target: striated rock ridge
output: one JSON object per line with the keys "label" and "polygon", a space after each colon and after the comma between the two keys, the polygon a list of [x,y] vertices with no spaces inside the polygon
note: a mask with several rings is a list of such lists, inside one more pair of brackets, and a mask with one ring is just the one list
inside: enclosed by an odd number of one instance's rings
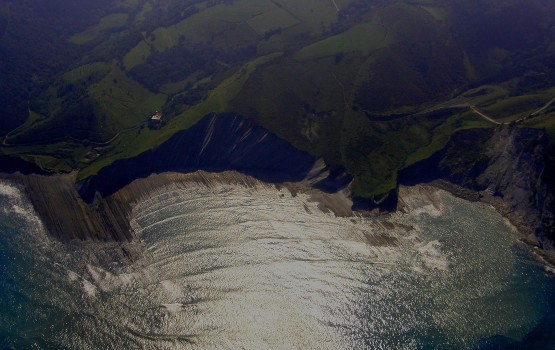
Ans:
{"label": "striated rock ridge", "polygon": [[218,116],[210,115],[189,129],[178,133],[161,145],[134,158],[119,160],[102,170],[97,174],[78,184],[79,193],[86,202],[92,203],[97,195],[106,197],[138,178],[145,177],[151,174],[170,171],[183,172],[191,172],[199,170],[214,172],[229,171],[237,171],[267,182],[299,181],[304,179],[313,167],[317,158],[298,150],[288,143],[248,120],[232,114]]}
{"label": "striated rock ridge", "polygon": [[[327,195],[317,191],[312,192],[312,196],[321,204],[323,210],[330,210],[340,216],[352,215],[352,210],[368,210],[374,208],[375,204],[354,200],[354,206],[346,189],[351,179],[340,169],[330,169],[320,160],[296,149],[285,141],[247,120],[231,114],[220,116],[210,115],[188,130],[180,132],[158,147],[130,159],[120,160],[101,170],[99,174],[76,184],[74,174],[45,176],[30,164],[19,164],[11,158],[0,164],[0,172],[11,173],[21,167],[26,174],[5,174],[0,176],[20,185],[26,192],[51,234],[64,241],[72,240],[129,241],[135,239],[130,224],[132,206],[160,189],[186,185],[194,180],[208,184],[215,176],[206,177],[202,171],[222,173],[215,179],[226,182],[239,182],[246,186],[252,186],[247,177],[233,172],[240,172],[267,183],[287,183],[290,190],[310,191],[309,187],[336,194]],[[555,187],[552,173],[545,167],[549,166],[547,137],[541,129],[507,128],[464,130],[455,134],[444,148],[431,157],[404,170],[399,176],[401,186],[431,182],[461,197],[492,204],[526,235],[529,241],[545,249],[552,249],[555,236]],[[397,206],[398,192],[393,190],[387,200],[377,206],[393,209]],[[300,181],[304,184],[293,184]]]}
{"label": "striated rock ridge", "polygon": [[546,249],[553,249],[553,242],[555,238],[555,201],[553,195],[555,188],[551,188],[549,174],[545,171],[548,163],[548,141],[544,131],[535,129],[509,127],[507,128],[464,130],[454,135],[444,149],[428,159],[420,162],[404,170],[400,175],[401,184],[410,185],[435,181],[435,185],[448,190],[459,196],[472,200],[479,200],[493,205],[515,225],[527,238],[532,243]]}
{"label": "striated rock ridge", "polygon": [[344,186],[351,181],[342,171],[330,171],[323,162],[308,154],[298,150],[285,141],[247,120],[231,114],[220,116],[210,115],[188,130],[180,132],[158,147],[130,159],[120,160],[101,170],[99,174],[76,184],[74,174],[45,176],[39,175],[6,174],[2,177],[18,184],[25,190],[51,234],[64,241],[72,240],[131,241],[134,237],[130,224],[132,205],[158,188],[168,186],[170,182],[207,181],[205,177],[149,176],[153,174],[171,172],[190,173],[202,170],[213,172],[235,170],[268,183],[280,183],[306,180],[310,185],[331,190]]}
{"label": "striated rock ridge", "polygon": [[48,176],[33,174],[26,175],[20,174],[3,174],[1,178],[10,182],[24,191],[50,234],[65,242],[75,239],[81,240],[114,241],[130,241],[133,237],[130,227],[129,218],[130,205],[109,197],[103,199],[92,205],[85,203],[80,197],[75,189],[75,174],[53,175]]}

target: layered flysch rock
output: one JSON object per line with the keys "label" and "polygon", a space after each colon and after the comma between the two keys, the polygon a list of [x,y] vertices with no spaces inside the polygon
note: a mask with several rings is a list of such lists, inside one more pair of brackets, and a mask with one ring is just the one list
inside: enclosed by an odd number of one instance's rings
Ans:
{"label": "layered flysch rock", "polygon": [[[129,159],[120,160],[101,170],[98,175],[76,184],[74,174],[48,176],[15,174],[3,176],[25,189],[50,233],[64,241],[74,239],[112,241],[125,241],[134,239],[130,224],[132,204],[158,187],[166,185],[168,181],[179,181],[174,177],[149,177],[152,173],[175,172],[188,173],[200,170],[215,172],[234,170],[264,181],[277,183],[312,179],[312,185],[327,188],[345,186],[351,179],[341,176],[342,172],[331,172],[316,158],[295,148],[288,143],[248,120],[230,114],[220,116],[210,115],[190,129],[180,132],[156,148]],[[149,178],[129,186],[135,180]]]}
{"label": "layered flysch rock", "polygon": [[[112,241],[128,241],[134,238],[130,224],[131,209],[136,202],[146,198],[151,193],[170,184],[191,181],[210,181],[204,175],[181,177],[176,175],[149,176],[156,173],[190,173],[200,170],[211,172],[236,171],[270,183],[296,182],[303,180],[310,185],[328,192],[335,192],[346,187],[351,179],[342,172],[326,168],[325,164],[308,154],[297,150],[285,141],[245,119],[230,114],[221,116],[210,115],[188,130],[180,132],[156,148],[129,159],[120,160],[103,169],[95,176],[76,184],[74,174],[47,176],[30,164],[17,164],[11,158],[1,164],[0,172],[12,172],[20,168],[25,174],[6,174],[2,175],[26,190],[36,209],[51,233],[64,241],[74,239]],[[552,249],[555,236],[555,189],[547,171],[547,138],[541,129],[506,128],[467,130],[456,133],[443,149],[431,157],[404,170],[399,176],[401,184],[408,185],[431,182],[469,200],[480,200],[492,204],[526,234],[531,242],[547,249]],[[348,193],[344,191],[338,197],[313,195],[339,215],[349,215],[352,210],[346,207]],[[223,174],[226,181],[248,181],[241,177]],[[391,192],[391,203],[397,204],[397,192]]]}
{"label": "layered flysch rock", "polygon": [[129,222],[129,213],[131,208],[129,204],[110,197],[104,198],[91,205],[84,202],[78,194],[75,188],[74,174],[56,175],[49,176],[33,174],[26,175],[18,174],[5,175],[1,177],[7,180],[24,190],[49,232],[62,241],[67,241],[75,239],[84,240],[117,241],[127,241],[133,238]]}
{"label": "layered flysch rock", "polygon": [[113,193],[135,179],[166,171],[189,172],[200,170],[216,172],[231,170],[238,171],[264,181],[271,182],[298,181],[304,179],[315,163],[316,158],[295,148],[285,141],[272,134],[266,129],[256,126],[249,120],[230,114],[218,116],[214,115],[206,117],[192,128],[178,133],[161,145],[134,158],[120,160],[101,170],[98,174],[78,184],[80,194],[85,201],[91,203],[97,192],[102,198]]}

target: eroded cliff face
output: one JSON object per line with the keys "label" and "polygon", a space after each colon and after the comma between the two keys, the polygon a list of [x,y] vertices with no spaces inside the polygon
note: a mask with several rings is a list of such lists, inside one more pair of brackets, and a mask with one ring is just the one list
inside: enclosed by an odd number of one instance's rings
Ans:
{"label": "eroded cliff face", "polygon": [[[555,236],[554,214],[555,206],[553,195],[555,188],[551,188],[545,171],[548,158],[548,141],[544,132],[536,129],[507,127],[495,129],[466,130],[455,134],[445,148],[430,158],[414,165],[400,174],[400,183],[409,185],[437,180],[445,180],[436,184],[471,200],[480,200],[493,205],[525,234],[531,242],[543,248],[552,249]],[[454,184],[461,187],[454,187],[449,184]]]}
{"label": "eroded cliff face", "polygon": [[[132,209],[134,204],[162,188],[176,185],[185,186],[193,180],[207,184],[215,178],[203,175],[203,171],[222,173],[218,181],[238,181],[250,187],[249,176],[266,183],[287,184],[291,191],[310,191],[311,187],[325,191],[313,192],[313,197],[327,209],[341,216],[352,215],[352,211],[373,209],[357,202],[353,205],[346,188],[351,179],[339,169],[330,169],[320,160],[296,149],[285,141],[247,120],[234,115],[216,116],[212,114],[190,129],[179,133],[160,146],[131,159],[121,160],[102,170],[98,175],[76,184],[74,174],[48,176],[35,174],[5,174],[1,177],[18,184],[26,191],[50,232],[63,241],[71,240],[130,241],[135,238],[130,223]],[[547,249],[552,249],[555,236],[555,182],[546,167],[548,160],[547,138],[542,130],[515,128],[463,130],[453,136],[445,148],[428,159],[416,164],[399,174],[401,185],[412,185],[434,181],[436,185],[468,199],[492,204],[525,234],[532,243]],[[393,191],[386,202],[377,205],[397,206],[398,192]]]}
{"label": "eroded cliff face", "polygon": [[215,172],[231,170],[241,172],[267,182],[299,181],[305,178],[313,167],[317,159],[309,154],[299,151],[288,143],[248,120],[232,114],[218,116],[214,115],[206,117],[192,128],[178,133],[158,147],[133,158],[120,160],[101,170],[98,174],[78,184],[79,193],[86,202],[92,203],[96,195],[106,197],[138,178],[145,177],[151,174],[170,171],[189,172],[200,170]]}
{"label": "eroded cliff face", "polygon": [[75,174],[45,176],[39,175],[6,174],[2,177],[17,184],[26,191],[51,234],[64,241],[72,240],[129,241],[135,238],[129,223],[133,204],[158,188],[166,186],[171,182],[182,183],[189,181],[208,181],[206,177],[149,176],[153,174],[170,172],[191,173],[201,170],[216,172],[234,170],[269,183],[294,182],[304,180],[312,186],[333,190],[349,184],[350,178],[339,171],[330,171],[323,162],[308,154],[298,150],[285,141],[247,120],[234,115],[210,115],[190,129],[177,134],[157,148],[130,159],[121,160],[101,170],[99,174],[79,183],[75,184]]}
{"label": "eroded cliff face", "polygon": [[133,237],[129,226],[128,213],[130,207],[127,203],[119,202],[111,198],[105,198],[92,205],[85,203],[80,197],[75,189],[75,183],[74,174],[56,175],[49,176],[33,174],[26,175],[18,174],[3,174],[2,179],[16,185],[26,193],[50,234],[63,241],[69,241],[74,239],[83,240],[116,241],[130,241]]}

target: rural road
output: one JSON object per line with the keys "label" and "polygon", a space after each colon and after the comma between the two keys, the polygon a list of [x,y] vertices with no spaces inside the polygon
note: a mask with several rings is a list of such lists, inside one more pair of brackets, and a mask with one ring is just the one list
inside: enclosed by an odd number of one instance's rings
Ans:
{"label": "rural road", "polygon": [[470,108],[472,111],[488,121],[498,125],[504,124],[497,121],[487,115],[478,109],[473,105],[471,105]]}
{"label": "rural road", "polygon": [[[472,105],[470,107],[472,111],[480,116],[485,119],[495,124],[500,125],[504,125],[509,123],[503,123],[499,122],[487,115],[483,112],[479,110],[476,106]],[[519,122],[529,117],[533,117],[539,114],[543,111],[550,107],[554,102],[555,104],[555,98],[554,98],[548,102],[542,107],[528,116],[523,117],[513,121],[515,122]]]}
{"label": "rural road", "polygon": [[535,116],[543,111],[548,108],[551,104],[555,103],[555,98],[554,98],[551,100],[542,107],[536,111],[530,114],[531,116]]}

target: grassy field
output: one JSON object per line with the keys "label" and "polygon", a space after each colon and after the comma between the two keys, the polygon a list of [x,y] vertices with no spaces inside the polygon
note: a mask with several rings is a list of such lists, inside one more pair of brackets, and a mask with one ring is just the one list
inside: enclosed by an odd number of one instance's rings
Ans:
{"label": "grassy field", "polygon": [[[452,3],[439,0],[375,2],[348,0],[286,0],[186,1],[122,0],[95,25],[72,36],[67,44],[72,50],[83,50],[81,57],[48,81],[33,77],[33,81],[44,86],[43,94],[32,94],[29,107],[43,115],[31,111],[26,121],[8,135],[6,145],[21,139],[21,145],[5,147],[2,151],[33,160],[43,168],[58,171],[79,170],[79,180],[90,176],[118,159],[132,157],[157,146],[181,130],[187,129],[210,113],[233,112],[249,118],[299,148],[336,165],[343,165],[355,178],[352,189],[355,195],[377,199],[396,187],[398,172],[440,150],[457,130],[472,128],[489,128],[493,125],[467,109],[472,104],[501,122],[515,120],[538,109],[555,96],[555,90],[519,89],[518,76],[505,82],[490,80],[509,62],[510,50],[499,45],[488,45],[483,54],[469,50],[467,43],[481,38],[463,30],[453,18]],[[521,125],[547,129],[555,141],[554,105]],[[148,127],[148,116],[156,110],[165,112],[163,123]],[[540,81],[549,74],[535,75],[537,86],[548,86]]]}
{"label": "grassy field", "polygon": [[240,0],[231,5],[219,5],[208,8],[171,26],[157,28],[148,36],[127,53],[123,59],[124,67],[129,71],[135,67],[145,63],[153,51],[162,52],[181,43],[187,45],[210,45],[224,51],[236,50],[259,40],[260,36],[247,22],[255,17],[280,10],[270,0]]}
{"label": "grassy field", "polygon": [[447,12],[444,6],[422,6],[422,8],[432,15],[436,20],[444,21],[447,17]]}
{"label": "grassy field", "polygon": [[[395,22],[398,18],[389,16],[384,24],[377,14],[371,21],[358,24],[344,32],[313,43],[299,50],[291,57],[286,57],[254,73],[238,98],[233,103],[234,110],[253,119],[301,149],[322,157],[330,164],[344,164],[350,173],[354,175],[353,193],[365,197],[379,198],[394,188],[397,183],[396,173],[401,169],[429,156],[444,146],[455,131],[466,128],[491,127],[491,123],[486,122],[471,113],[457,112],[437,118],[423,116],[400,119],[389,122],[372,122],[363,112],[353,110],[355,96],[365,89],[365,83],[372,78],[377,70],[386,69],[372,53],[399,45],[395,40],[400,34],[389,28],[402,32],[405,28],[397,28]],[[426,24],[435,21],[427,15],[409,8],[402,13],[409,18],[416,12]]]}
{"label": "grassy field", "polygon": [[[162,107],[166,99],[166,95],[153,93],[128,77],[124,71],[113,65],[98,62],[79,67],[64,74],[60,83],[51,87],[49,106],[52,115],[43,116],[31,111],[30,115],[25,124],[10,133],[7,138],[18,144],[18,139],[24,139],[24,143],[28,143],[29,138],[28,134],[47,128],[53,123],[62,123],[67,125],[70,121],[69,119],[59,119],[58,117],[64,110],[71,107],[69,101],[77,104],[81,100],[91,101],[96,106],[95,115],[96,121],[95,130],[91,132],[89,139],[93,139],[97,142],[107,141],[122,130],[139,125],[145,121],[149,115]],[[84,91],[78,95],[69,92],[66,96],[59,96],[59,90],[64,86],[68,86],[74,91]],[[60,133],[54,140],[61,138],[70,134]]]}
{"label": "grassy field", "polygon": [[101,21],[96,25],[87,29],[84,32],[76,34],[69,39],[70,42],[77,45],[84,45],[94,41],[100,38],[104,34],[108,31],[112,29],[121,27],[125,25],[129,15],[124,13],[114,13],[116,14],[111,14],[101,19]]}
{"label": "grassy field", "polygon": [[547,135],[552,146],[555,146],[555,103],[541,113],[534,117],[523,121],[522,126],[527,127],[543,129],[546,131]]}
{"label": "grassy field", "polygon": [[376,21],[368,23],[362,23],[351,28],[345,32],[335,36],[330,37],[301,49],[295,56],[296,59],[303,60],[313,59],[317,58],[358,51],[364,55],[368,55],[373,51],[388,47],[391,43],[387,36],[387,29]]}
{"label": "grassy field", "polygon": [[153,50],[162,52],[176,45],[183,40],[187,43],[194,44],[206,44],[211,43],[219,48],[231,50],[257,41],[259,36],[247,22],[255,17],[280,10],[270,0],[240,0],[230,5],[217,5],[202,11],[176,24],[166,27],[161,27],[153,31],[153,33],[142,41],[125,56],[124,60],[125,68],[129,70],[145,61]]}
{"label": "grassy field", "polygon": [[35,127],[42,122],[47,122],[48,118],[45,116],[39,114],[30,110],[29,115],[27,119],[24,124],[21,125],[6,135],[5,139],[9,141],[10,137],[17,137],[18,134],[23,133],[32,128]]}
{"label": "grassy field", "polygon": [[144,22],[147,18],[148,14],[153,10],[153,6],[151,2],[145,2],[139,13],[135,16],[134,20],[136,23],[140,23]]}
{"label": "grassy field", "polygon": [[285,29],[300,23],[300,21],[294,17],[288,12],[282,8],[275,8],[275,9],[267,11],[248,20],[247,22],[254,31],[260,35],[264,35],[266,32],[280,28]]}
{"label": "grassy field", "polygon": [[501,123],[506,123],[524,118],[540,109],[555,97],[555,89],[553,88],[525,94],[519,94],[511,90],[510,85],[507,86],[503,85],[485,85],[466,91],[457,98],[466,101],[467,104],[476,106],[490,117]]}
{"label": "grassy field", "polygon": [[501,122],[509,122],[515,120],[521,119],[533,113],[543,107],[548,102],[555,97],[555,90],[548,90],[540,93],[537,93],[525,95],[508,97],[494,102],[486,106],[482,107],[483,111],[494,117]]}
{"label": "grassy field", "polygon": [[338,164],[340,160],[338,144],[343,116],[348,105],[354,79],[363,60],[355,55],[346,57],[336,64],[333,58],[323,58],[308,62],[300,62],[288,56],[254,73],[241,95],[233,102],[234,111],[252,118],[257,122],[292,143],[297,147],[316,155],[325,157],[327,161]]}
{"label": "grassy field", "polygon": [[443,148],[449,140],[451,135],[456,132],[467,129],[490,128],[493,126],[486,121],[470,112],[461,112],[446,119],[445,122],[434,129],[429,139],[428,138],[429,143],[423,147],[419,147],[413,152],[409,154],[404,163],[404,167],[410,166],[429,157],[436,152]]}
{"label": "grassy field", "polygon": [[2,149],[2,154],[16,156],[36,164],[41,168],[48,171],[54,170],[58,172],[69,172],[80,168],[79,160],[83,158],[88,151],[89,153],[89,148],[77,142],[66,141],[62,141],[39,146],[34,145],[13,147],[9,146]]}
{"label": "grassy field", "polygon": [[162,94],[155,94],[131,79],[120,69],[114,66],[109,73],[99,82],[91,86],[89,90],[90,96],[97,102],[101,109],[99,112],[105,115],[105,119],[101,121],[101,127],[106,131],[106,135],[114,135],[120,130],[138,125],[145,120],[155,111],[160,110],[166,99],[166,96]]}
{"label": "grassy field", "polygon": [[211,77],[207,76],[201,71],[197,71],[185,79],[181,81],[166,84],[160,87],[160,92],[169,95],[178,93],[185,90],[187,86],[191,84],[193,88],[203,83],[207,83],[211,81]]}
{"label": "grassy field", "polygon": [[[158,28],[126,54],[123,60],[126,70],[130,70],[135,67],[144,63],[153,51],[162,52],[177,45],[181,42],[190,45],[210,45],[224,51],[233,51],[260,41],[264,34],[271,30],[279,28],[283,30],[299,26],[300,28],[294,31],[295,35],[306,32],[315,33],[321,33],[332,23],[337,20],[337,11],[332,1],[310,0],[301,2],[286,0],[239,0],[230,5],[222,4],[207,8],[190,17],[170,26]],[[339,0],[335,2],[341,7],[350,2],[349,0]],[[357,35],[356,30],[347,40],[356,39]]]}
{"label": "grassy field", "polygon": [[84,81],[95,75],[106,75],[110,70],[110,65],[106,63],[102,62],[95,62],[90,64],[86,64],[67,72],[62,75],[62,79],[64,79],[66,83],[71,84],[76,84],[82,81]]}
{"label": "grassy field", "polygon": [[439,115],[426,115],[415,117],[409,117],[387,122],[371,122],[356,114],[350,114],[346,120],[342,140],[342,151],[343,161],[349,171],[356,176],[351,190],[359,196],[378,200],[397,187],[397,174],[404,168],[429,157],[442,148],[449,140],[452,134],[459,130],[473,128],[487,128],[492,127],[492,123],[487,123],[471,113],[454,111],[448,113],[444,112]]}
{"label": "grassy field", "polygon": [[[331,24],[337,20],[337,10],[331,0],[305,0],[301,1],[293,0],[275,0],[279,4],[294,17],[298,19],[302,24],[302,26],[312,33],[319,33],[323,31]],[[347,3],[347,1],[335,1],[339,4]]]}
{"label": "grassy field", "polygon": [[125,132],[113,142],[115,147],[113,151],[103,156],[92,164],[83,168],[79,173],[78,178],[83,179],[95,174],[102,168],[119,159],[132,157],[144,152],[168,139],[173,135],[178,132],[189,128],[205,116],[211,113],[219,113],[228,111],[228,104],[239,92],[247,80],[257,67],[273,60],[282,54],[274,54],[268,56],[260,57],[253,61],[246,64],[237,72],[225,80],[212,91],[210,93],[207,99],[192,107],[178,116],[171,119],[165,127],[160,130],[150,130],[147,128]]}
{"label": "grassy field", "polygon": [[128,71],[135,67],[145,63],[152,50],[148,42],[144,41],[141,41],[131,50],[124,56],[123,60],[124,68]]}

